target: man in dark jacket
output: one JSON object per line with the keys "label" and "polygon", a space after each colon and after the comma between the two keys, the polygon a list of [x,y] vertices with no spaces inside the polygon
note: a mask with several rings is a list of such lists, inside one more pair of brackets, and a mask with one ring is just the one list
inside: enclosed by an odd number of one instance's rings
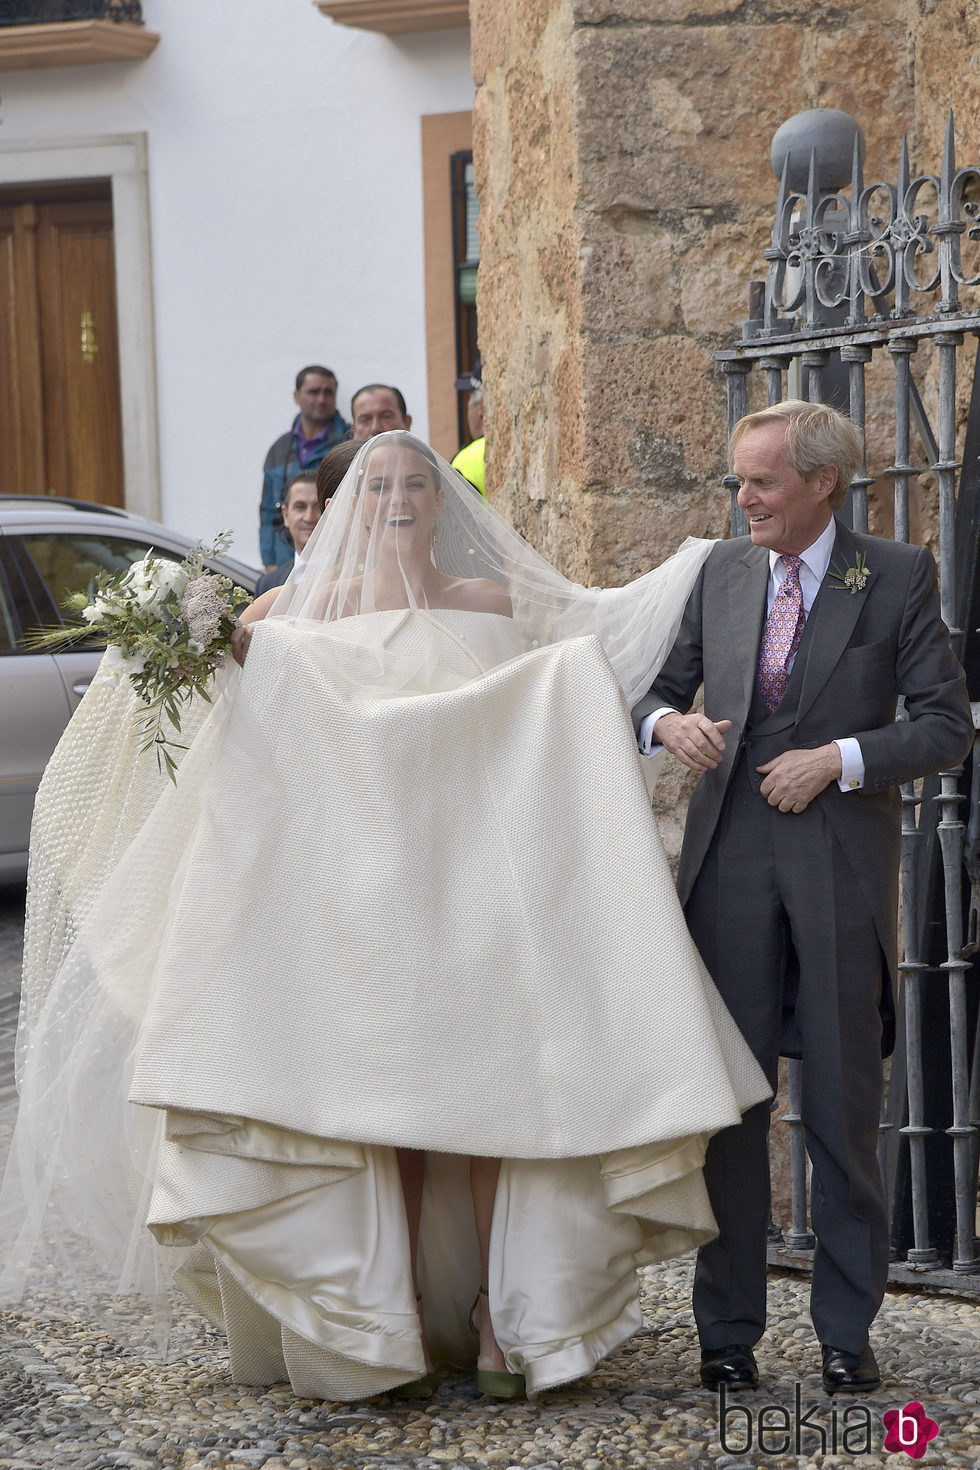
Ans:
{"label": "man in dark jacket", "polygon": [[[284,533],[291,544],[296,558],[301,558],[309,539],[319,520],[321,512],[317,492],[317,470],[307,467],[296,473],[284,491],[281,506]],[[284,585],[296,561],[282,564],[271,571],[263,573],[257,580],[255,591],[256,597],[271,588]]]}
{"label": "man in dark jacket", "polygon": [[[723,998],[772,1084],[779,1053],[802,1057],[802,1119],[813,1172],[811,1214],[816,1243],[810,1311],[822,1349],[822,1379],[828,1392],[867,1392],[881,1381],[868,1333],[886,1287],[889,1241],[876,1149],[883,1051],[889,1050],[893,1013],[902,783],[959,764],[974,735],[965,681],[940,614],[934,559],[930,550],[855,533],[833,516],[861,459],[860,437],[848,421],[827,406],[788,401],[742,419],[732,435],[732,463],[750,535],[715,545],[690,599],[674,646],[655,683],[633,712],[642,748],[664,747],[701,776],[690,803],[677,883],[692,934]],[[699,1251],[693,1306],[702,1347],[701,1382],[710,1389],[755,1387],[759,1376],[753,1353],[766,1321],[766,1240],[769,1217],[768,1104],[763,1102],[710,1140],[704,1172],[720,1235]],[[703,712],[689,712],[703,685]],[[901,694],[905,718],[894,719]]]}
{"label": "man in dark jacket", "polygon": [[329,368],[310,364],[297,374],[294,401],[300,409],[290,430],[275,441],[269,450],[264,463],[262,498],[260,502],[260,555],[266,572],[293,561],[293,549],[283,535],[280,506],[284,490],[300,469],[309,468],[315,471],[329,449],[343,438],[349,426],[336,408],[337,377]]}

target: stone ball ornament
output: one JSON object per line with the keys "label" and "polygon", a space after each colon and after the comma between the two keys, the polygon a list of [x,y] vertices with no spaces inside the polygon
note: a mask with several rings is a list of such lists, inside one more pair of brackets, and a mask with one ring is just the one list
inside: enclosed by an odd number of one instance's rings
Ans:
{"label": "stone ball ornament", "polygon": [[862,165],[865,154],[865,140],[861,128],[855,119],[843,111],[827,108],[816,108],[799,112],[782,123],[772,138],[770,154],[771,166],[777,178],[781,177],[786,157],[790,158],[788,181],[790,189],[796,193],[805,193],[808,183],[811,152],[815,150],[819,169],[820,191],[837,190],[850,183],[854,143],[857,137]]}

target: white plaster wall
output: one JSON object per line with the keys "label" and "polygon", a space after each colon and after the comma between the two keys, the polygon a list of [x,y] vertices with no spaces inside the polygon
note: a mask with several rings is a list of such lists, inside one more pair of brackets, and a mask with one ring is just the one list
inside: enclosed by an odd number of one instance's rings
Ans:
{"label": "white plaster wall", "polygon": [[392,381],[402,388],[419,432],[427,431],[419,116],[470,109],[473,95],[467,30],[445,31],[396,39],[336,26],[305,0],[143,0],[145,24],[163,38],[147,61],[10,73],[0,77],[0,141],[146,132],[148,147],[163,521],[179,530],[206,537],[226,526],[235,530],[235,554],[257,565],[257,505],[265,450],[291,424],[293,377],[304,363],[322,361],[338,373],[340,410],[348,417],[350,394],[368,380]]}

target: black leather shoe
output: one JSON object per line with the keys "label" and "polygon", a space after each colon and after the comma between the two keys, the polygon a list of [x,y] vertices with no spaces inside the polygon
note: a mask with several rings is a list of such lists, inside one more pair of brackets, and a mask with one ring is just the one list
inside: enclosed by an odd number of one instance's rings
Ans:
{"label": "black leather shoe", "polygon": [[880,1387],[881,1379],[877,1361],[870,1345],[866,1345],[858,1356],[827,1345],[822,1345],[822,1381],[825,1389],[830,1395],[838,1392],[851,1393],[870,1392]]}
{"label": "black leather shoe", "polygon": [[700,1380],[705,1389],[718,1390],[723,1383],[729,1388],[736,1389],[757,1388],[759,1381],[759,1374],[751,1347],[739,1345],[731,1345],[718,1349],[701,1349]]}

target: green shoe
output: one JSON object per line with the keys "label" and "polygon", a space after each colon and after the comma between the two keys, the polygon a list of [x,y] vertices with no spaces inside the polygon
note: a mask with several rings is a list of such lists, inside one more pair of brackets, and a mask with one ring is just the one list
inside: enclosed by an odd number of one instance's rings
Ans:
{"label": "green shoe", "polygon": [[433,1397],[437,1390],[439,1381],[439,1374],[433,1369],[419,1378],[409,1381],[397,1386],[390,1391],[393,1396],[409,1399],[427,1399]]}
{"label": "green shoe", "polygon": [[488,1370],[478,1369],[476,1373],[476,1386],[482,1394],[500,1399],[522,1399],[526,1397],[525,1375],[502,1370]]}
{"label": "green shoe", "polygon": [[[480,1392],[492,1397],[503,1399],[521,1399],[526,1397],[525,1375],[502,1370],[476,1369],[476,1385]],[[479,1332],[475,1324],[474,1317],[480,1296],[489,1297],[487,1287],[480,1286],[469,1315],[469,1327],[474,1336],[479,1337]]]}
{"label": "green shoe", "polygon": [[[394,1396],[410,1399],[427,1399],[433,1397],[437,1390],[439,1381],[439,1374],[431,1369],[420,1377],[397,1386],[390,1391]],[[422,1296],[417,1291],[415,1297],[417,1309],[421,1308]]]}

